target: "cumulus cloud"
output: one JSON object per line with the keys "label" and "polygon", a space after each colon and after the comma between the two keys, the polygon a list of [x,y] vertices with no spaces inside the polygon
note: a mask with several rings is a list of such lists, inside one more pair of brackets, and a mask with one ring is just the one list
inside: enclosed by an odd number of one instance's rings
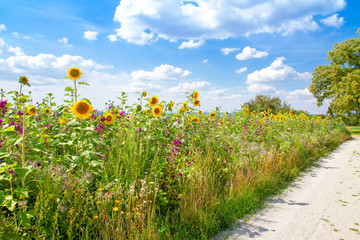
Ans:
{"label": "cumulus cloud", "polygon": [[51,78],[55,78],[60,79],[64,77],[66,69],[70,67],[76,66],[86,71],[90,71],[94,70],[112,68],[112,66],[104,65],[99,64],[94,61],[90,59],[85,59],[80,56],[74,56],[66,54],[58,57],[54,55],[50,54],[39,54],[35,56],[31,56],[27,55],[23,52],[21,48],[17,47],[10,46],[2,39],[0,39],[0,51],[5,57],[0,59],[0,72],[3,71],[7,73],[25,73],[36,76],[41,72],[44,80],[46,77]]}
{"label": "cumulus cloud", "polygon": [[60,39],[58,39],[58,43],[59,42],[64,44],[64,46],[69,47],[73,46],[69,44],[68,43],[68,38],[64,37]]}
{"label": "cumulus cloud", "polygon": [[247,71],[247,67],[243,67],[241,68],[236,70],[235,72],[236,74],[240,74],[246,71]]}
{"label": "cumulus cloud", "polygon": [[248,87],[249,92],[254,93],[273,93],[276,89],[273,87],[269,85],[264,84],[260,84],[254,83],[256,84],[250,84]]}
{"label": "cumulus cloud", "polygon": [[275,83],[287,81],[306,80],[311,78],[311,73],[308,72],[300,73],[296,71],[291,67],[282,62],[286,59],[283,57],[278,57],[270,66],[260,70],[255,71],[247,76],[247,80],[246,83],[248,84],[263,83]]}
{"label": "cumulus cloud", "polygon": [[249,45],[242,50],[242,52],[236,55],[236,59],[241,60],[246,60],[254,58],[263,58],[269,55],[268,54],[268,53],[264,51],[258,51],[254,48],[250,48]]}
{"label": "cumulus cloud", "polygon": [[242,48],[224,48],[220,50],[224,55],[228,55],[229,53],[237,51],[241,49]]}
{"label": "cumulus cloud", "polygon": [[179,49],[190,48],[196,48],[204,44],[205,40],[203,39],[198,40],[200,41],[195,42],[195,41],[191,39],[192,40],[182,42],[180,46],[178,47]]}
{"label": "cumulus cloud", "polygon": [[87,31],[85,32],[84,33],[83,38],[84,38],[88,40],[97,40],[97,38],[98,32],[94,31]]}
{"label": "cumulus cloud", "polygon": [[180,83],[176,86],[169,89],[170,92],[179,93],[180,93],[197,90],[209,89],[211,87],[211,83],[206,81],[198,81],[196,82],[186,82]]}
{"label": "cumulus cloud", "polygon": [[153,80],[157,81],[166,80],[178,80],[188,76],[191,72],[178,67],[175,67],[171,65],[166,64],[162,64],[159,66],[154,68],[153,71],[148,71],[140,70],[132,72],[131,75],[132,79],[137,80]]}
{"label": "cumulus cloud", "polygon": [[196,43],[195,40],[208,39],[223,39],[261,33],[275,33],[283,35],[291,34],[295,31],[312,31],[319,28],[312,16],[327,16],[335,13],[345,8],[346,4],[346,0],[329,0],[301,1],[300,4],[298,0],[278,1],[269,0],[255,1],[211,0],[182,1],[166,0],[122,0],[116,9],[114,20],[120,24],[120,28],[116,29],[117,36],[129,42],[142,45],[156,41],[161,38],[173,41],[181,39],[188,40],[182,43],[192,45]]}
{"label": "cumulus cloud", "polygon": [[118,41],[117,40],[117,36],[114,34],[110,34],[112,35],[108,35],[107,38],[112,42]]}
{"label": "cumulus cloud", "polygon": [[6,31],[6,28],[4,24],[0,24],[0,34],[2,31]]}
{"label": "cumulus cloud", "polygon": [[331,27],[340,28],[342,25],[343,27],[344,21],[344,17],[339,17],[338,14],[333,14],[333,15],[321,20],[320,21],[324,24]]}
{"label": "cumulus cloud", "polygon": [[[19,47],[14,47],[7,44],[4,40],[0,38],[0,54],[6,56],[19,56],[24,54],[21,48]],[[0,60],[1,62],[1,57]]]}

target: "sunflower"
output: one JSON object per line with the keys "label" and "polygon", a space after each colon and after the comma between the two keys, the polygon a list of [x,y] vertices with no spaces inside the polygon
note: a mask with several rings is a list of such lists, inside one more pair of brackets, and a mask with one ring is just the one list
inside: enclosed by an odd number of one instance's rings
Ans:
{"label": "sunflower", "polygon": [[162,110],[160,106],[156,106],[152,109],[152,113],[154,117],[158,117],[161,116],[162,112]]}
{"label": "sunflower", "polygon": [[289,113],[290,115],[293,114],[293,110],[290,110]]}
{"label": "sunflower", "polygon": [[59,119],[59,123],[62,124],[64,124],[68,122],[68,120],[64,119],[66,120],[63,119]]}
{"label": "sunflower", "polygon": [[249,112],[249,107],[247,106],[244,111],[244,116],[246,116]]}
{"label": "sunflower", "polygon": [[24,76],[21,76],[19,82],[23,84],[24,84],[28,83],[28,79]]}
{"label": "sunflower", "polygon": [[197,89],[196,91],[194,91],[192,95],[193,97],[193,99],[198,99],[199,95],[199,93]]}
{"label": "sunflower", "polygon": [[189,103],[185,102],[183,104],[183,109],[186,111],[188,108],[188,104]]}
{"label": "sunflower", "polygon": [[147,96],[147,92],[145,91],[142,93],[143,97],[146,97]]}
{"label": "sunflower", "polygon": [[75,81],[81,78],[82,73],[80,69],[79,68],[71,67],[73,68],[69,68],[67,74],[67,78],[69,78],[74,81]]}
{"label": "sunflower", "polygon": [[49,108],[47,108],[43,111],[47,114],[50,114],[51,113],[51,109]]}
{"label": "sunflower", "polygon": [[115,119],[113,114],[109,113],[108,113],[104,115],[105,119],[105,122],[104,120],[105,124],[110,125],[114,122],[114,118]]}
{"label": "sunflower", "polygon": [[251,114],[251,117],[255,117],[255,113],[253,111]]}
{"label": "sunflower", "polygon": [[202,115],[203,114],[202,110],[199,110],[198,113],[198,115]]}
{"label": "sunflower", "polygon": [[264,115],[266,118],[269,117],[269,113],[266,111],[264,111]]}
{"label": "sunflower", "polygon": [[268,109],[268,113],[271,113],[273,111],[270,109]]}
{"label": "sunflower", "polygon": [[199,123],[200,121],[200,119],[199,118],[194,116],[192,119],[195,123]]}
{"label": "sunflower", "polygon": [[216,113],[215,112],[211,112],[210,115],[210,117],[214,118],[216,115]]}
{"label": "sunflower", "polygon": [[170,104],[170,108],[171,110],[174,106],[175,102],[173,101],[172,100]]}
{"label": "sunflower", "polygon": [[72,109],[73,114],[77,117],[77,118],[82,119],[90,117],[90,115],[93,111],[94,110],[92,106],[85,100],[81,100],[83,101],[77,101],[73,104]]}
{"label": "sunflower", "polygon": [[148,115],[149,109],[145,109],[145,115]]}
{"label": "sunflower", "polygon": [[27,108],[27,113],[32,116],[35,116],[37,112],[37,110],[34,106],[28,105]]}
{"label": "sunflower", "polygon": [[151,107],[153,107],[158,106],[156,105],[160,102],[159,101],[158,97],[154,95],[155,96],[152,96],[148,103]]}
{"label": "sunflower", "polygon": [[194,102],[194,104],[193,104],[195,107],[200,105],[200,100],[199,99],[195,99]]}

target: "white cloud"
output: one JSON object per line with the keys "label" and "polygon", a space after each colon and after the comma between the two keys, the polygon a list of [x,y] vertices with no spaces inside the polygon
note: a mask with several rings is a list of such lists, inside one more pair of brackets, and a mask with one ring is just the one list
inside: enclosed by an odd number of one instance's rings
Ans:
{"label": "white cloud", "polygon": [[343,26],[344,22],[344,17],[339,17],[338,14],[333,14],[333,15],[321,20],[320,21],[324,24],[328,26],[332,27],[341,28],[339,27]]}
{"label": "white cloud", "polygon": [[58,57],[54,55],[50,54],[39,54],[35,56],[31,56],[27,55],[23,52],[21,48],[17,47],[10,46],[2,39],[0,39],[0,51],[6,58],[0,58],[0,72],[4,71],[8,74],[14,73],[18,75],[19,73],[24,74],[37,76],[38,75],[42,75],[43,77],[62,79],[66,74],[67,68],[75,66],[79,67],[83,70],[88,71],[103,69],[112,68],[112,66],[104,65],[99,64],[90,59],[85,59],[80,56],[74,56],[66,54]]}
{"label": "white cloud", "polygon": [[275,90],[275,88],[269,85],[264,84],[260,84],[254,83],[256,84],[250,84],[248,87],[249,92],[254,93],[273,93]]}
{"label": "white cloud", "polygon": [[247,80],[246,83],[248,84],[263,83],[274,83],[287,81],[306,80],[310,79],[311,77],[311,73],[306,72],[302,73],[300,73],[296,71],[291,67],[284,64],[283,61],[286,59],[283,57],[278,57],[270,66],[260,70],[255,71],[247,76]]}
{"label": "white cloud", "polygon": [[240,74],[246,71],[247,71],[247,67],[243,67],[241,68],[236,70],[235,72],[236,74]]}
{"label": "white cloud", "polygon": [[211,87],[211,83],[206,81],[199,81],[195,82],[186,82],[180,83],[176,86],[169,89],[170,92],[179,93],[198,90],[208,89]]}
{"label": "white cloud", "polygon": [[84,38],[88,40],[97,40],[97,38],[98,32],[94,31],[87,31],[85,32],[84,33],[83,38]]}
{"label": "white cloud", "polygon": [[268,54],[268,53],[264,51],[258,51],[254,48],[251,48],[248,46],[244,48],[242,52],[236,55],[236,59],[241,60],[246,60],[254,58],[263,58],[269,55]]}
{"label": "white cloud", "polygon": [[132,79],[137,80],[153,80],[157,81],[164,80],[178,80],[188,76],[191,72],[178,67],[176,67],[169,65],[165,64],[161,64],[160,66],[154,68],[153,71],[148,71],[140,70],[132,72],[131,75]]}
{"label": "white cloud", "polygon": [[177,48],[181,49],[188,48],[196,48],[204,44],[205,40],[204,39],[200,39],[200,40],[196,42],[192,39],[186,42],[185,41],[181,43],[181,45]]}
{"label": "white cloud", "polygon": [[306,89],[297,89],[293,91],[287,93],[285,98],[288,103],[290,103],[293,108],[300,110],[305,110],[312,114],[324,114],[327,110],[329,103],[325,100],[323,105],[320,107],[317,106],[316,100],[312,94],[310,93],[308,88],[304,88]]}
{"label": "white cloud", "polygon": [[287,99],[298,99],[309,100],[314,101],[315,100],[312,94],[310,93],[308,88],[304,88],[306,89],[297,89],[288,93]]}
{"label": "white cloud", "polygon": [[252,1],[212,0],[180,1],[168,0],[122,0],[115,11],[114,21],[120,23],[120,27],[116,31],[117,36],[129,42],[141,45],[156,41],[160,38],[166,39],[170,41],[180,40],[185,40],[192,41],[204,39],[223,39],[261,33],[275,33],[283,35],[291,34],[295,31],[312,31],[319,28],[312,16],[327,16],[335,13],[345,8],[346,4],[346,0],[319,0],[313,1],[285,0],[277,1],[272,0]]}
{"label": "white cloud", "polygon": [[112,35],[108,35],[107,38],[112,42],[118,41],[117,40],[117,36],[114,34],[110,34]]}
{"label": "white cloud", "polygon": [[229,53],[237,51],[241,49],[242,48],[224,48],[220,50],[224,55],[228,55]]}
{"label": "white cloud", "polygon": [[[24,54],[21,48],[19,47],[14,47],[7,44],[4,40],[0,38],[0,54],[1,54],[5,56],[19,56]],[[0,60],[1,62],[1,58]]]}
{"label": "white cloud", "polygon": [[60,39],[58,39],[58,42],[63,43],[65,46],[70,47],[73,45],[68,44],[68,38],[64,37]]}
{"label": "white cloud", "polygon": [[201,62],[205,64],[208,63],[208,59],[205,59]]}
{"label": "white cloud", "polygon": [[4,24],[0,24],[0,34],[2,31],[6,31],[6,28]]}

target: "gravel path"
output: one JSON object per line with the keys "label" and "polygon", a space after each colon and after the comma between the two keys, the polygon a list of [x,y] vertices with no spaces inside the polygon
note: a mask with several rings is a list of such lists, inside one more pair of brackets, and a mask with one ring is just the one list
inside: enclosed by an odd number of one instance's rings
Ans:
{"label": "gravel path", "polygon": [[320,161],[318,167],[314,167],[296,182],[295,182],[279,196],[273,198],[269,200],[269,207],[250,217],[248,221],[244,220],[239,220],[228,230],[221,233],[214,238],[214,240],[227,239],[235,240],[242,239],[291,240],[305,240],[303,239],[329,240],[336,239],[353,240],[360,239],[360,135],[355,136],[350,140],[345,142],[331,154]]}

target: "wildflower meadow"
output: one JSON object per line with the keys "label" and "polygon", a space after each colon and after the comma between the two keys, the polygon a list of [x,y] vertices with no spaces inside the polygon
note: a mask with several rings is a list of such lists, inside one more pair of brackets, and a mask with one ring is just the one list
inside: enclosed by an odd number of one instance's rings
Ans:
{"label": "wildflower meadow", "polygon": [[269,195],[277,193],[296,177],[302,170],[349,138],[349,134],[340,118],[314,116],[290,112],[252,112],[245,106],[231,113],[221,112],[217,109],[207,112],[201,110],[201,94],[197,91],[187,93],[181,103],[161,101],[161,97],[138,91],[138,102],[127,104],[127,93],[122,93],[118,100],[106,105],[106,109],[96,110],[85,96],[79,96],[78,89],[88,84],[80,80],[82,75],[80,68],[73,67],[66,72],[69,85],[64,92],[67,99],[59,105],[50,92],[40,103],[34,103],[29,95],[23,94],[32,82],[24,76],[19,78],[19,90],[8,92],[1,91],[0,115],[0,239],[209,239],[237,219],[255,211]]}

